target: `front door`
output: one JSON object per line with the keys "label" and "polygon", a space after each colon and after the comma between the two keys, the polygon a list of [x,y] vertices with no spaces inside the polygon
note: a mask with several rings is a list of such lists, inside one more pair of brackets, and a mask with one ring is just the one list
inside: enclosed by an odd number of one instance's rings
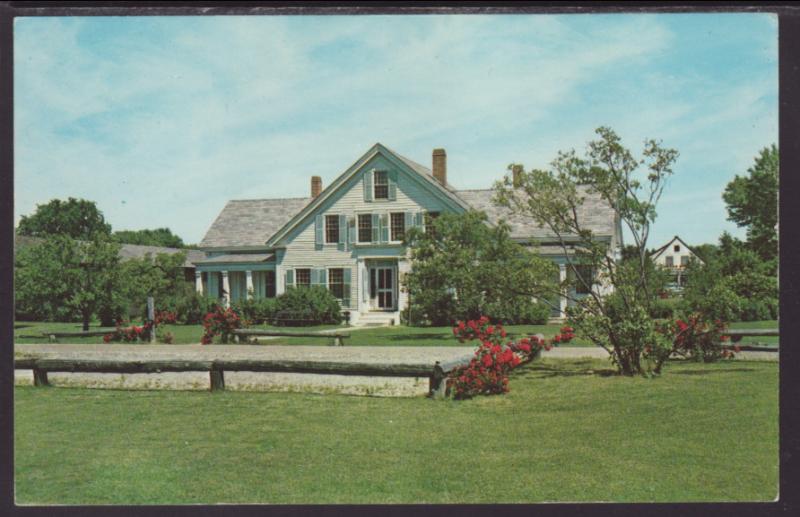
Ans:
{"label": "front door", "polygon": [[394,310],[396,302],[396,292],[395,285],[396,277],[395,272],[396,268],[393,266],[388,267],[382,266],[370,268],[370,290],[371,308],[374,310]]}

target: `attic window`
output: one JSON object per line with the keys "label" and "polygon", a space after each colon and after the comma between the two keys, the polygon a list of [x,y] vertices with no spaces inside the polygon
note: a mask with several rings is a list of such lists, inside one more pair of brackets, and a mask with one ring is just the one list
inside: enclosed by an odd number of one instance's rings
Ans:
{"label": "attic window", "polygon": [[674,252],[680,252],[680,246],[676,244],[673,248]]}
{"label": "attic window", "polygon": [[374,171],[374,199],[389,199],[389,184],[388,171]]}

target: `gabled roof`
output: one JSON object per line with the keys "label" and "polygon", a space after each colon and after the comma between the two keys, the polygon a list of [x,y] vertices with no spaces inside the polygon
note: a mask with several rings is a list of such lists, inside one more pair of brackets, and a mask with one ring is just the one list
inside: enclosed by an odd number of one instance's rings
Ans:
{"label": "gabled roof", "polygon": [[[546,241],[557,237],[549,229],[538,225],[530,218],[513,214],[508,208],[495,205],[492,201],[494,194],[494,190],[490,189],[466,190],[456,191],[457,195],[463,199],[476,210],[485,212],[490,223],[496,224],[503,218],[511,227],[511,237],[515,239],[530,239]],[[592,231],[595,236],[602,237],[613,235],[615,230],[615,211],[598,195],[585,194],[584,202],[578,209],[577,216],[583,227]]]}
{"label": "gabled roof", "polygon": [[697,252],[690,246],[683,241],[679,236],[675,235],[673,238],[664,245],[653,252],[650,256],[654,259],[661,255],[665,250],[677,240],[697,258],[700,262],[704,262]]}
{"label": "gabled roof", "polygon": [[[184,264],[184,268],[193,268],[196,262],[205,258],[205,254],[202,250],[183,248],[175,248],[143,245],[125,244],[120,244],[119,258],[123,261],[143,258],[149,254],[152,258],[159,254],[175,254],[181,252],[185,252],[186,256],[186,260]],[[21,249],[41,244],[44,240],[43,238],[17,235],[15,235],[14,248],[15,254]]]}
{"label": "gabled roof", "polygon": [[441,193],[441,198],[455,207],[465,210],[469,210],[469,206],[452,191],[444,187],[432,175],[429,169],[409,159],[402,156],[379,143],[376,143],[342,174],[337,178],[315,198],[302,209],[266,241],[267,245],[272,246],[276,244],[320,205],[358,172],[367,163],[376,155],[380,154],[422,181],[435,191]]}
{"label": "gabled roof", "polygon": [[310,202],[312,198],[288,198],[278,199],[230,200],[206,233],[203,239],[199,244],[199,248],[224,248],[229,249],[264,248],[266,241],[282,227],[305,206]]}
{"label": "gabled roof", "polygon": [[[516,239],[545,241],[554,239],[555,235],[548,230],[535,224],[530,218],[513,215],[508,209],[492,204],[493,189],[457,190],[450,184],[443,186],[434,178],[430,169],[380,144],[376,143],[363,155],[314,199],[306,198],[245,200],[229,201],[199,244],[201,248],[220,248],[230,250],[266,249],[273,246],[355,174],[371,159],[379,153],[439,193],[443,199],[465,210],[473,209],[485,212],[491,224],[497,224],[502,218],[511,225],[511,237]],[[582,223],[598,237],[612,236],[615,232],[617,223],[613,209],[596,194],[587,195],[577,215]]]}

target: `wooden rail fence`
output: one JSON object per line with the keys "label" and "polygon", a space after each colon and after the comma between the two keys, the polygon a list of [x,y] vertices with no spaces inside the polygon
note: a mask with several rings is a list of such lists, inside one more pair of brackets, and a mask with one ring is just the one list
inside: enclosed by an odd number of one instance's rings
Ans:
{"label": "wooden rail fence", "polygon": [[290,338],[299,337],[323,337],[332,339],[332,345],[337,346],[342,346],[344,338],[349,338],[351,334],[342,332],[310,331],[305,332],[283,331],[268,330],[256,329],[237,329],[232,332],[239,343],[241,338],[246,337],[264,336],[267,337],[286,337]]}
{"label": "wooden rail fence", "polygon": [[437,399],[445,396],[447,374],[454,369],[468,363],[470,359],[463,359],[446,362],[402,364],[287,360],[243,359],[197,359],[181,360],[177,359],[159,360],[61,358],[15,358],[14,369],[32,369],[35,386],[45,386],[49,384],[47,374],[51,372],[96,373],[151,373],[174,372],[209,372],[210,391],[225,390],[224,371],[272,372],[400,377],[429,377],[429,395]]}

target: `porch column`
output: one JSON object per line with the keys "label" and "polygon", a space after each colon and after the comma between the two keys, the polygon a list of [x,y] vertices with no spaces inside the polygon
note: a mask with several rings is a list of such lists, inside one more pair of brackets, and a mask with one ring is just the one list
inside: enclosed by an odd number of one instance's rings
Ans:
{"label": "porch column", "polygon": [[196,270],[195,275],[196,289],[197,293],[198,293],[202,295],[203,293],[202,272]]}
{"label": "porch column", "polygon": [[228,271],[222,271],[221,274],[222,278],[223,300],[223,306],[227,308],[230,303],[230,289]]}
{"label": "porch column", "polygon": [[246,274],[246,296],[248,299],[252,299],[254,294],[253,282],[252,271],[247,269]]}
{"label": "porch column", "polygon": [[[565,317],[565,313],[567,306],[567,302],[566,293],[563,289],[560,299],[560,317],[563,318]],[[566,264],[559,264],[559,282],[563,283],[567,278],[567,268]]]}

